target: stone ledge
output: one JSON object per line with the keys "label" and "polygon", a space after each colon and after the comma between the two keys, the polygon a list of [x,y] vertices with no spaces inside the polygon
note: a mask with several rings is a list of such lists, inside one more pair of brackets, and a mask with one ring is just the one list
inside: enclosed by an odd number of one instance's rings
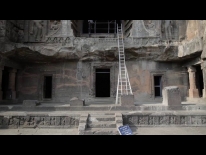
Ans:
{"label": "stone ledge", "polygon": [[40,103],[38,100],[24,100],[23,102],[23,106],[30,107],[34,107],[41,104]]}

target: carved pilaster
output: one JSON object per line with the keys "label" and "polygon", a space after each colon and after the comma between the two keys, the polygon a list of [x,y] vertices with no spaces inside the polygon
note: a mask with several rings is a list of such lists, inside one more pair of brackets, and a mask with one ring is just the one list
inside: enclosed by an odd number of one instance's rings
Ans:
{"label": "carved pilaster", "polygon": [[198,90],[196,86],[196,81],[195,83],[196,79],[196,75],[195,77],[196,69],[194,67],[190,66],[189,68],[188,66],[189,78],[189,82],[190,86],[189,93],[189,97],[194,98],[199,98],[199,95]]}

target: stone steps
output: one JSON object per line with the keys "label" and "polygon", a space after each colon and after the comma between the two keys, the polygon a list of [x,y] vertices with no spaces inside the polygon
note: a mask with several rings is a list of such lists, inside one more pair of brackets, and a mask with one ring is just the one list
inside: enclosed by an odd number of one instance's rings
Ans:
{"label": "stone steps", "polygon": [[118,134],[116,122],[116,117],[115,113],[92,113],[94,114],[89,114],[88,117],[87,121],[86,128],[83,134],[86,135],[116,135]]}
{"label": "stone steps", "polygon": [[116,122],[114,121],[102,121],[100,122],[88,122],[87,125],[88,128],[116,128]]}
{"label": "stone steps", "polygon": [[84,133],[84,135],[119,135],[119,133],[116,128],[108,128],[110,129],[106,128],[101,129],[103,128],[88,128],[90,129],[86,129]]}

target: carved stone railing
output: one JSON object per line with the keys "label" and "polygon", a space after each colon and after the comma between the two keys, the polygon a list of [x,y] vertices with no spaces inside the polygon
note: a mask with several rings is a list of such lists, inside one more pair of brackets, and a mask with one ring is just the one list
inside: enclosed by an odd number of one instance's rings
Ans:
{"label": "carved stone railing", "polygon": [[46,38],[45,42],[48,43],[69,43],[73,42],[73,44],[77,44],[81,42],[88,43],[117,43],[117,38],[92,38],[76,37],[46,37]]}
{"label": "carved stone railing", "polygon": [[[65,43],[63,44],[71,43],[74,45],[81,43],[92,45],[93,44],[103,43],[110,44],[117,44],[117,38],[95,38],[77,37],[46,37],[46,38],[45,42],[48,43]],[[177,41],[171,41],[169,42],[164,40],[160,40],[160,38],[156,37],[152,37],[138,38],[134,38],[130,37],[132,38],[124,38],[124,41],[125,45],[143,46],[151,46],[155,45],[162,46],[177,46],[181,43]]]}

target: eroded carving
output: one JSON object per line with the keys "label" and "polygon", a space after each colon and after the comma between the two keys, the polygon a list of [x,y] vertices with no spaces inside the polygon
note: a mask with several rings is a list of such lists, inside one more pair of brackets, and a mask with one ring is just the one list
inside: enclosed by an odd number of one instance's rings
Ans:
{"label": "eroded carving", "polygon": [[41,41],[43,37],[43,29],[45,25],[44,26],[44,21],[42,20],[31,20],[29,30],[30,35],[33,35],[35,39],[35,41]]}
{"label": "eroded carving", "polygon": [[174,39],[174,36],[172,35],[174,32],[174,21],[172,20],[163,20],[162,23],[162,33],[165,33],[165,39],[170,41],[170,40]]}
{"label": "eroded carving", "polygon": [[5,28],[5,21],[4,20],[0,20],[0,30],[4,30]]}
{"label": "eroded carving", "polygon": [[59,21],[55,20],[54,21],[50,21],[51,24],[50,29],[51,30],[57,30],[58,29],[60,25],[60,21],[58,20]]}

